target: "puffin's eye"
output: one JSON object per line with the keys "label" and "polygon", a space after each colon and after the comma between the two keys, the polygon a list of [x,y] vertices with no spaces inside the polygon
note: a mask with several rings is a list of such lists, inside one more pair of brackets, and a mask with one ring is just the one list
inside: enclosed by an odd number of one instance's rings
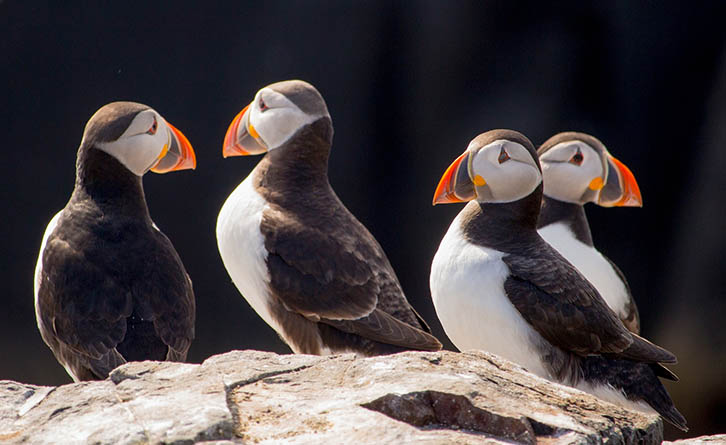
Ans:
{"label": "puffin's eye", "polygon": [[584,157],[579,147],[576,153],[575,153],[569,161],[571,163],[578,166],[582,164]]}
{"label": "puffin's eye", "polygon": [[260,97],[258,106],[259,106],[260,111],[263,112],[270,108],[267,106],[262,97]]}
{"label": "puffin's eye", "polygon": [[147,131],[146,133],[152,135],[153,135],[156,133],[158,126],[157,120],[155,116],[153,118],[153,122],[151,126]]}
{"label": "puffin's eye", "polygon": [[510,159],[510,157],[504,148],[505,147],[501,147],[500,153],[498,158],[498,162],[501,164],[506,161]]}

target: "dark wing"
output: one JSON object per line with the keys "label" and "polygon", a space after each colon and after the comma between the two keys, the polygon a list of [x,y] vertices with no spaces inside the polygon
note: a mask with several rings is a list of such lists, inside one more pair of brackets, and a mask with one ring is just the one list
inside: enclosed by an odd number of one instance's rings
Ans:
{"label": "dark wing", "polygon": [[154,247],[148,246],[146,250],[147,273],[144,279],[138,281],[134,291],[137,310],[144,314],[144,319],[152,321],[156,332],[161,339],[169,348],[166,360],[183,361],[195,335],[195,298],[190,277],[187,273],[179,256],[169,239],[161,232],[157,230],[155,234],[158,242]]}
{"label": "dark wing", "polygon": [[601,354],[650,363],[675,363],[675,356],[669,352],[628,331],[588,281],[568,262],[543,241],[521,255],[509,254],[502,257],[511,272],[504,286],[510,300],[527,321],[548,341],[566,351],[570,351],[580,355]]}
{"label": "dark wing", "polygon": [[[56,355],[78,368],[84,366],[103,379],[111,369],[126,361],[125,352],[133,359],[183,359],[194,336],[194,299],[190,281],[174,249],[164,235],[140,236],[134,231],[149,231],[142,225],[128,226],[113,232],[120,234],[117,240],[93,236],[87,226],[61,219],[59,224],[67,224],[64,234],[69,238],[60,238],[58,229],[49,238],[43,253],[42,281],[38,293],[38,303],[43,329],[62,352],[55,351]],[[139,328],[129,332],[128,321],[154,323],[149,335],[141,335]],[[149,353],[158,350],[162,345],[162,355]]]}
{"label": "dark wing", "polygon": [[411,310],[414,314],[418,322],[418,323],[421,327],[421,329],[430,334],[432,334],[431,328],[430,327],[420,314],[412,307],[410,307]]}
{"label": "dark wing", "polygon": [[360,335],[369,339],[415,349],[440,349],[441,345],[434,337],[422,331],[415,314],[407,301],[391,267],[380,246],[362,225],[355,219],[321,215],[314,226],[278,211],[267,209],[262,219],[261,228],[268,254],[267,264],[270,275],[270,289],[288,310],[298,313],[312,320],[326,323],[343,331]]}
{"label": "dark wing", "polygon": [[322,318],[321,322],[332,326],[344,332],[355,334],[379,342],[414,349],[435,351],[440,350],[442,346],[440,342],[425,331],[414,328],[409,325],[376,308],[370,315],[356,320],[333,320]]}
{"label": "dark wing", "polygon": [[132,293],[120,291],[112,276],[93,263],[86,261],[85,255],[60,238],[51,235],[42,254],[43,264],[37,298],[41,328],[45,337],[50,337],[49,346],[55,345],[64,351],[54,350],[57,356],[61,356],[76,365],[75,368],[85,367],[101,378],[124,360],[114,348],[123,340],[126,333],[126,319],[132,312]]}
{"label": "dark wing", "polygon": [[640,326],[639,313],[629,285],[624,275],[617,265],[604,255],[602,256],[607,260],[623,283],[625,287],[628,298],[628,303],[626,309],[625,307],[626,312],[625,316],[621,320],[628,330],[638,335],[640,331]]}

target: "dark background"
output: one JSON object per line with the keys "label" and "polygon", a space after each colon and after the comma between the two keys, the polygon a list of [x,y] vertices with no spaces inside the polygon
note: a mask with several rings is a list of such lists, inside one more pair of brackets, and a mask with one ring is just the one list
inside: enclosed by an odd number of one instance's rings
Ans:
{"label": "dark background", "polygon": [[[641,311],[643,335],[678,354],[681,382],[667,386],[691,427],[689,436],[726,431],[726,266],[726,215],[722,196],[726,188],[726,3],[682,1],[540,2],[482,1],[280,2],[84,2],[0,1],[0,78],[2,82],[1,243],[0,378],[53,386],[71,381],[36,332],[33,305],[33,271],[42,235],[49,219],[65,205],[73,187],[75,154],[87,119],[103,104],[120,99],[148,103],[187,135],[197,152],[198,170],[145,177],[145,188],[152,217],[175,244],[193,280],[197,299],[197,336],[188,356],[194,363],[234,348],[290,352],[248,306],[227,276],[217,252],[214,230],[218,211],[228,195],[259,161],[259,157],[222,159],[220,145],[229,122],[261,87],[279,80],[301,78],[314,84],[326,99],[336,129],[329,178],[340,197],[377,238],[386,251],[410,300],[444,340],[429,296],[428,273],[438,243],[461,206],[431,206],[432,193],[443,171],[476,134],[495,128],[517,128],[538,144],[556,132],[575,129],[596,135],[636,174],[644,199],[644,209],[588,209],[595,243],[626,272]],[[673,428],[667,427],[667,437],[680,437]]]}

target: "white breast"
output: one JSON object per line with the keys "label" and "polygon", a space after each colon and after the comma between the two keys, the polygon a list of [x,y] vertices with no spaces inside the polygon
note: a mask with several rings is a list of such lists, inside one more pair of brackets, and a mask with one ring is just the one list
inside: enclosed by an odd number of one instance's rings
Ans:
{"label": "white breast", "polygon": [[569,227],[564,223],[555,223],[539,229],[539,234],[582,273],[589,282],[595,287],[611,309],[621,318],[627,317],[626,309],[629,298],[625,285],[611,265],[598,250],[579,241]]}
{"label": "white breast", "polygon": [[252,178],[254,171],[236,188],[223,205],[218,217],[216,231],[219,252],[225,266],[236,287],[261,318],[281,335],[282,330],[271,314],[269,308],[269,287],[270,278],[266,263],[268,253],[264,246],[264,239],[260,230],[262,215],[267,203],[254,188]]}
{"label": "white breast", "polygon": [[42,275],[42,267],[44,250],[49,237],[54,231],[61,213],[61,211],[57,212],[48,224],[43,236],[37,261],[34,276],[34,303],[36,315],[36,321],[40,330],[43,331],[40,327],[40,318],[38,300],[38,294],[41,283]]}
{"label": "white breast", "polygon": [[498,251],[469,243],[462,234],[458,216],[453,222],[443,239],[433,261],[430,279],[431,294],[438,317],[451,341],[461,350],[477,349],[494,353],[514,362],[543,377],[549,378],[538,353],[533,346],[533,340],[542,338],[523,318],[507,297],[503,286],[509,271],[505,263],[501,260],[504,254]]}

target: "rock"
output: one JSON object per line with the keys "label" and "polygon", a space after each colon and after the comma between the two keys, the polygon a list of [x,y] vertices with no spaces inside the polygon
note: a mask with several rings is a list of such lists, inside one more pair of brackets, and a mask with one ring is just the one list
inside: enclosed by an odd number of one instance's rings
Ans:
{"label": "rock", "polygon": [[551,383],[528,373],[517,366],[487,353],[415,352],[365,359],[349,355],[326,357],[275,354],[253,351],[237,351],[210,358],[200,365],[160,362],[137,362],[120,366],[106,381],[71,384],[55,388],[35,386],[6,381],[0,382],[0,443],[61,443],[132,444],[141,443],[204,444],[276,443],[337,443],[373,444],[390,443],[458,444],[501,443],[661,443],[663,427],[659,417],[623,409],[571,388]]}
{"label": "rock", "polygon": [[524,443],[532,444],[536,442],[536,435],[530,421],[523,417],[512,417],[502,416],[474,406],[465,396],[436,391],[424,391],[400,395],[388,394],[369,403],[360,405],[366,408],[380,412],[390,417],[418,427],[428,427],[434,429],[447,428],[457,430],[461,429],[473,432],[487,434]]}
{"label": "rock", "polygon": [[706,445],[713,444],[713,445],[726,443],[726,434],[720,434],[718,435],[706,436],[702,436],[694,438],[683,439],[675,441],[666,441],[662,443],[665,445],[670,445],[668,444],[679,445],[694,445],[701,444]]}

